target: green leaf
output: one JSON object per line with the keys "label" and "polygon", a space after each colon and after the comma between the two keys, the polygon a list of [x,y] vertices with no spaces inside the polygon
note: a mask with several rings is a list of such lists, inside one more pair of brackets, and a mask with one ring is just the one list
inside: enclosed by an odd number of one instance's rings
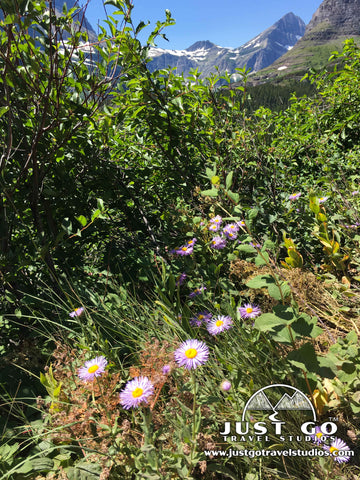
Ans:
{"label": "green leaf", "polygon": [[349,332],[346,337],[346,340],[351,343],[355,343],[355,345],[358,341],[358,337],[355,331],[354,330],[350,332]]}
{"label": "green leaf", "polygon": [[238,204],[240,198],[238,193],[235,193],[229,190],[226,193],[228,197],[231,200],[236,204]]}
{"label": "green leaf", "polygon": [[280,289],[275,283],[273,284],[268,285],[268,292],[270,296],[276,300],[281,301],[282,299],[282,289]]}
{"label": "green leaf", "polygon": [[270,275],[259,275],[254,278],[248,281],[246,284],[247,287],[256,289],[260,289],[265,287],[269,287],[269,285],[275,284],[275,282],[274,278]]}
{"label": "green leaf", "polygon": [[7,106],[4,106],[0,107],[0,118],[8,111],[9,107]]}
{"label": "green leaf", "polygon": [[255,258],[255,263],[257,266],[266,265],[269,261],[269,256],[267,252],[262,252],[262,255],[258,254]]}
{"label": "green leaf", "polygon": [[256,249],[250,245],[242,244],[241,244],[236,247],[238,251],[241,251],[246,253],[250,253],[254,254],[257,253]]}
{"label": "green leaf", "polygon": [[99,480],[99,476],[101,472],[102,468],[99,464],[82,462],[77,464],[73,467],[68,467],[70,468],[65,469],[67,476],[69,480]]}
{"label": "green leaf", "polygon": [[259,212],[260,211],[256,208],[251,208],[253,209],[250,209],[248,213],[248,217],[250,220],[254,220],[257,216]]}
{"label": "green leaf", "polygon": [[233,180],[233,173],[232,171],[226,176],[226,180],[225,185],[227,190],[229,190],[231,188]]}
{"label": "green leaf", "polygon": [[81,215],[78,217],[76,217],[76,220],[80,221],[79,222],[83,227],[86,226],[87,222],[87,220],[85,216]]}
{"label": "green leaf", "polygon": [[288,354],[287,358],[292,365],[303,370],[318,373],[320,369],[320,365],[313,345],[309,343],[304,343],[299,349],[292,351]]}
{"label": "green leaf", "polygon": [[273,313],[265,313],[256,318],[254,325],[254,327],[260,331],[266,331],[273,330],[275,326],[276,327],[280,325],[283,326],[289,324],[289,323],[290,322],[285,319],[280,317]]}
{"label": "green leaf", "polygon": [[215,165],[214,170],[209,169],[211,168],[206,167],[205,172],[206,172],[206,176],[211,180],[214,175],[215,177],[216,173],[216,167]]}
{"label": "green leaf", "polygon": [[317,325],[317,321],[316,317],[311,317],[305,314],[303,314],[295,320],[292,324],[292,328],[297,337],[308,337],[315,338],[320,335],[324,331],[319,327]]}
{"label": "green leaf", "polygon": [[97,207],[102,213],[105,209],[104,202],[101,198],[97,198]]}
{"label": "green leaf", "polygon": [[317,356],[313,345],[309,343],[305,343],[297,350],[293,351],[288,354],[287,358],[291,364],[303,370],[310,372],[316,373],[322,377],[329,378],[335,378],[337,370],[336,366],[329,356],[325,357]]}
{"label": "green leaf", "polygon": [[213,188],[209,190],[205,190],[200,192],[202,196],[216,197],[218,194],[218,189],[214,188]]}
{"label": "green leaf", "polygon": [[100,209],[98,209],[95,211],[94,212],[91,217],[91,221],[93,222],[101,213]]}

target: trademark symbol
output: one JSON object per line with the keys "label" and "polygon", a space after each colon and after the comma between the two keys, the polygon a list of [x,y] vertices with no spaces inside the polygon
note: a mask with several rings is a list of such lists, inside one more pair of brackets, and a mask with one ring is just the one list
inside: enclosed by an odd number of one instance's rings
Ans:
{"label": "trademark symbol", "polygon": [[339,421],[338,420],[338,417],[329,417],[329,420],[335,422]]}

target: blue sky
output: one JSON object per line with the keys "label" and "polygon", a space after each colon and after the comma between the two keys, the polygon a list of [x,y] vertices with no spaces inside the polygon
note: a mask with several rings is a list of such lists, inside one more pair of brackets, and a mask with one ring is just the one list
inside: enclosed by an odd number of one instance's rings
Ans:
{"label": "blue sky", "polygon": [[[176,25],[166,28],[165,33],[170,42],[160,39],[157,43],[161,48],[184,49],[199,40],[209,40],[218,45],[225,47],[238,47],[245,43],[270,26],[287,13],[291,11],[302,18],[307,25],[313,14],[322,2],[317,0],[201,0],[134,0],[133,18],[136,24],[141,20],[145,22],[150,21],[151,25],[155,25],[156,21],[165,19],[164,9],[169,9],[176,21]],[[86,15],[93,27],[97,32],[97,24],[105,18],[105,13],[102,0],[90,0]],[[151,32],[150,26],[145,29],[146,34]],[[107,11],[111,14],[112,8],[107,7]],[[85,0],[81,0],[80,4],[85,3]]]}

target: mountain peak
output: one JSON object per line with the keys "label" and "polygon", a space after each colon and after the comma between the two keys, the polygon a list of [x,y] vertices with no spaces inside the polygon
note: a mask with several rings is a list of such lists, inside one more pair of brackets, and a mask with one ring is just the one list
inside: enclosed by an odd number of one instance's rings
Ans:
{"label": "mountain peak", "polygon": [[208,40],[204,40],[202,41],[198,41],[186,49],[189,52],[201,49],[208,50],[214,47],[216,47],[216,45]]}
{"label": "mountain peak", "polygon": [[286,70],[285,75],[293,74],[301,75],[311,67],[316,69],[323,68],[327,63],[330,56],[333,51],[337,50],[341,51],[344,40],[350,37],[356,41],[360,41],[360,0],[323,0],[307,26],[302,37],[291,50],[276,60],[270,67],[265,69],[252,79],[256,82],[261,83],[270,79],[284,75],[283,70]]}
{"label": "mountain peak", "polygon": [[275,23],[274,26],[281,30],[288,31],[292,31],[294,34],[303,35],[305,31],[306,25],[302,19],[298,16],[297,16],[292,12],[288,12],[290,13],[285,14],[282,18]]}
{"label": "mountain peak", "polygon": [[324,0],[314,14],[306,29],[305,35],[306,39],[320,41],[327,41],[332,38],[336,38],[342,36],[349,36],[360,35],[360,0]]}
{"label": "mountain peak", "polygon": [[237,74],[236,69],[246,66],[254,72],[271,64],[278,58],[294,46],[305,31],[305,25],[303,21],[292,13],[288,13],[275,24],[259,34],[247,43],[237,48],[221,47],[208,40],[204,40],[196,42],[185,50],[168,50],[156,48],[149,49],[149,57],[151,61],[147,64],[150,71],[171,67],[176,69],[177,74],[188,75],[191,69],[198,69],[203,78],[208,76],[218,71],[227,73],[235,78]]}

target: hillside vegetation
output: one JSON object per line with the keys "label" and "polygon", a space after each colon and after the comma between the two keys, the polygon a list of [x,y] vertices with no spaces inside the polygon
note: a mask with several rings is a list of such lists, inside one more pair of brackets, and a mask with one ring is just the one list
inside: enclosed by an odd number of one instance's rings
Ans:
{"label": "hillside vegetation", "polygon": [[[41,0],[3,2],[4,19],[0,23],[0,124],[2,133],[0,211],[1,304],[0,371],[0,480],[267,479],[359,479],[360,351],[359,345],[360,279],[359,235],[360,221],[360,49],[351,39],[329,60],[337,69],[306,76],[312,87],[311,96],[292,96],[288,108],[255,108],[248,97],[246,68],[238,70],[244,84],[230,89],[217,89],[218,75],[201,81],[196,70],[186,79],[167,70],[147,71],[147,50],[173,21],[170,12],[153,28],[131,23],[132,4],[126,0],[107,0],[118,10],[107,19],[110,34],[103,29],[96,43],[89,46],[86,33],[72,22],[75,8],[58,17]],[[280,383],[303,393],[318,418],[306,439],[299,426],[311,418],[305,410],[278,412],[285,426],[281,437],[266,411],[253,409],[246,419],[251,435],[263,424],[268,436],[221,436],[227,422],[239,422],[247,402],[259,389]],[[317,455],[289,456],[274,453],[292,450],[323,452]],[[149,29],[148,43],[143,47],[136,36],[145,28]],[[279,400],[271,389],[267,393],[273,405]],[[219,78],[230,86],[229,76]]]}

